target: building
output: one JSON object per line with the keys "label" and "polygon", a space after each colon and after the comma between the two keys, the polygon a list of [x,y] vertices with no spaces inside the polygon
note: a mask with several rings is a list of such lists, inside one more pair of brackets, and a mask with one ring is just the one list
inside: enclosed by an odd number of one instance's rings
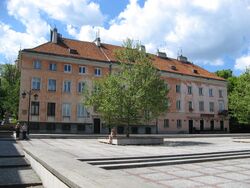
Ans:
{"label": "building", "polygon": [[[21,85],[20,94],[25,90],[27,95],[31,91],[30,95],[25,96],[20,95],[19,116],[20,121],[28,121],[28,109],[30,108],[29,122],[31,131],[65,133],[107,133],[108,129],[98,114],[94,113],[92,109],[86,109],[82,104],[82,91],[87,87],[91,89],[94,79],[98,79],[107,74],[116,66],[116,60],[114,54],[114,49],[121,49],[122,47],[102,43],[99,37],[93,42],[87,42],[63,38],[55,28],[51,33],[51,41],[31,49],[25,49],[20,51],[18,65],[21,72]],[[225,80],[207,71],[200,67],[189,62],[187,58],[181,55],[176,59],[168,58],[165,53],[158,51],[156,55],[152,55],[154,66],[161,71],[162,78],[165,79],[169,87],[170,108],[168,113],[149,125],[131,127],[132,133],[191,133],[196,132],[229,131],[228,127],[229,121],[227,115],[227,84]],[[123,127],[118,127],[118,132],[123,133]]]}

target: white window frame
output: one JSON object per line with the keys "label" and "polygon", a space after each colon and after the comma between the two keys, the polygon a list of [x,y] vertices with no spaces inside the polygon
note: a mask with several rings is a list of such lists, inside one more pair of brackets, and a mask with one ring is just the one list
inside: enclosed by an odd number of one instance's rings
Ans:
{"label": "white window frame", "polygon": [[[79,74],[86,74],[86,66],[79,66]],[[81,71],[84,69],[84,72]]]}
{"label": "white window frame", "polygon": [[101,68],[97,68],[99,67],[95,68],[94,72],[95,71],[94,73],[95,75],[96,76],[98,77],[102,75],[102,71]]}
{"label": "white window frame", "polygon": [[225,110],[225,106],[224,101],[220,100],[222,101],[219,101],[219,111],[221,111]]}
{"label": "white window frame", "polygon": [[176,93],[181,93],[181,85],[177,84],[176,87]]}
{"label": "white window frame", "polygon": [[214,102],[209,102],[209,112],[214,112]]}
{"label": "white window frame", "polygon": [[65,117],[71,117],[71,104],[69,103],[63,103],[62,106],[62,116]]}
{"label": "white window frame", "polygon": [[169,128],[170,125],[169,124],[170,120],[169,122],[169,119],[164,119],[164,128]]}
{"label": "white window frame", "polygon": [[71,81],[69,80],[64,80],[63,85],[63,92],[68,93],[72,92],[71,91]]}
{"label": "white window frame", "polygon": [[89,114],[86,107],[81,103],[78,103],[77,106],[77,116],[78,118],[89,117]]}
{"label": "white window frame", "polygon": [[[71,73],[72,71],[72,65],[70,64],[64,64],[64,72],[67,73]],[[69,71],[69,69],[70,69],[70,70]]]}
{"label": "white window frame", "polygon": [[52,71],[56,71],[57,69],[57,64],[55,63],[49,63],[49,70]]}
{"label": "white window frame", "polygon": [[[48,79],[48,91],[56,91],[56,83],[56,79]],[[51,85],[51,82],[50,81],[55,81],[54,84],[55,82],[55,85]]]}
{"label": "white window frame", "polygon": [[33,63],[33,68],[36,69],[41,69],[41,61],[39,60],[34,60]]}
{"label": "white window frame", "polygon": [[222,98],[223,98],[223,90],[220,89],[219,92],[219,97]]}
{"label": "white window frame", "polygon": [[199,96],[203,96],[203,88],[201,87],[199,87]]}
{"label": "white window frame", "polygon": [[80,93],[81,93],[85,90],[86,84],[84,81],[80,81],[79,83],[78,81],[77,92]]}
{"label": "white window frame", "polygon": [[179,110],[177,111],[181,110],[181,100],[177,100],[176,103],[176,110]]}
{"label": "white window frame", "polygon": [[[205,112],[204,111],[204,101],[199,101],[199,111]],[[201,104],[202,104],[202,105],[201,106]]]}
{"label": "white window frame", "polygon": [[192,86],[188,86],[188,95],[192,95]]}
{"label": "white window frame", "polygon": [[41,78],[39,77],[33,77],[31,82],[32,90],[40,90],[41,88]]}
{"label": "white window frame", "polygon": [[213,89],[211,88],[209,88],[209,97],[213,97]]}

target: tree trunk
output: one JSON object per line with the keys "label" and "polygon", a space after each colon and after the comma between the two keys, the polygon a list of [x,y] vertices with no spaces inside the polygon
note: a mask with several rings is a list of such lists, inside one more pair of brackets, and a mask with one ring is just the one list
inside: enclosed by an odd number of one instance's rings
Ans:
{"label": "tree trunk", "polygon": [[129,126],[127,124],[126,129],[126,136],[128,139],[130,135],[129,134]]}

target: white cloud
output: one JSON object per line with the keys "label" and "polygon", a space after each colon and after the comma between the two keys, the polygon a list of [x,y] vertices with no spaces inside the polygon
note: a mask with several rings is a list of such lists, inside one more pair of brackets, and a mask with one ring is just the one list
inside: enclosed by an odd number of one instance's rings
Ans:
{"label": "white cloud", "polygon": [[[8,14],[12,16],[23,24],[25,31],[21,32],[16,31],[8,24],[0,22],[0,32],[1,36],[0,41],[0,53],[4,55],[7,59],[15,59],[20,48],[20,46],[23,48],[27,48],[34,47],[42,43],[46,42],[46,38],[48,38],[50,26],[54,27],[54,21],[56,20],[63,23],[63,24],[67,24],[67,31],[72,35],[76,35],[76,28],[82,25],[87,24],[102,25],[105,18],[101,12],[99,5],[88,0],[45,0],[41,1],[27,0],[8,0],[7,5]],[[51,19],[48,24],[47,17]],[[84,34],[84,31],[79,33]]]}
{"label": "white cloud", "polygon": [[233,58],[239,56],[242,50],[248,46],[250,41],[249,35],[250,31],[250,23],[249,21],[250,13],[249,9],[250,1],[216,0],[192,0],[188,1],[184,0],[169,1],[163,0],[146,0],[143,7],[140,7],[136,0],[130,0],[130,2],[124,10],[115,18],[109,22],[110,25],[106,28],[100,26],[96,27],[83,26],[73,34],[76,38],[94,40],[89,38],[99,27],[102,41],[112,43],[119,43],[127,37],[142,41],[150,51],[155,53],[157,48],[164,46],[167,50],[168,54],[172,54],[176,57],[178,51],[181,48],[186,56],[190,59],[198,62],[207,61],[214,65],[223,65],[222,57],[229,56]]}
{"label": "white cloud", "polygon": [[245,68],[250,68],[250,55],[246,56],[243,56],[237,59],[236,60],[235,64],[234,69],[242,71],[244,71],[247,69]]}
{"label": "white cloud", "polygon": [[25,33],[17,32],[10,27],[10,26],[0,22],[0,44],[1,48],[0,49],[0,53],[4,55],[7,61],[12,61],[12,62],[17,58],[17,54],[20,49],[21,48],[25,47],[28,48],[33,47],[36,45],[46,42],[46,39],[42,37],[40,38],[38,38],[34,36],[27,33]]}

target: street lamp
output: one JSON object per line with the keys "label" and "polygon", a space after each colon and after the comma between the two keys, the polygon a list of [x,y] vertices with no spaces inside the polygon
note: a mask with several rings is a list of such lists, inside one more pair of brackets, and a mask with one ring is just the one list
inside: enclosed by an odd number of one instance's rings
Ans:
{"label": "street lamp", "polygon": [[35,93],[34,90],[31,90],[27,91],[23,91],[22,94],[21,93],[23,99],[27,98],[26,97],[27,94],[28,96],[28,114],[27,129],[27,133],[29,136],[29,129],[30,125],[29,127],[30,119],[30,105],[31,95],[33,95],[35,100],[37,100],[38,96],[39,95]]}

